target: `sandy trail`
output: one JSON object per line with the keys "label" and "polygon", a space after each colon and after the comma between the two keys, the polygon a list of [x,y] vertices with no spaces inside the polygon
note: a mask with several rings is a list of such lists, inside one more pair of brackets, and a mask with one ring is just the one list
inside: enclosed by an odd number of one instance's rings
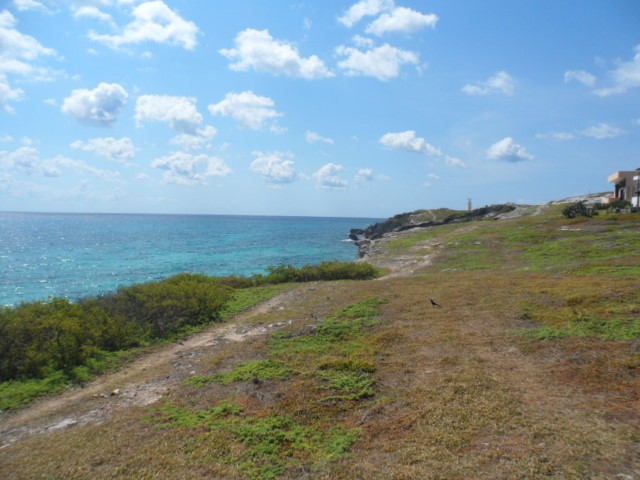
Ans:
{"label": "sandy trail", "polygon": [[235,317],[232,322],[214,325],[187,339],[142,356],[115,372],[101,376],[81,388],[76,387],[61,394],[41,399],[25,409],[0,415],[0,449],[9,447],[16,442],[31,435],[94,423],[100,423],[113,414],[116,410],[137,405],[148,405],[160,399],[163,395],[178,379],[191,371],[199,356],[205,351],[225,342],[242,342],[254,336],[264,334],[282,327],[284,323],[265,325],[253,325],[245,323],[249,318],[281,308],[295,295],[299,294],[299,290],[292,290],[281,294]]}

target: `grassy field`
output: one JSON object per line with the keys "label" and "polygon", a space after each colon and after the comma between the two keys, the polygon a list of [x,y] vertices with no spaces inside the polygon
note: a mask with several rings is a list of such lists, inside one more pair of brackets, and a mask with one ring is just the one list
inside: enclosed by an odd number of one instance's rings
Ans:
{"label": "grassy field", "polygon": [[[155,381],[167,386],[159,400],[151,403],[124,402],[119,396],[89,398],[31,415],[21,411],[22,426],[35,432],[0,449],[0,469],[3,478],[172,479],[383,479],[640,478],[640,214],[601,214],[592,218],[564,219],[559,205],[536,215],[497,221],[481,221],[408,231],[382,243],[383,254],[370,260],[385,266],[392,274],[380,280],[319,282],[293,287],[279,286],[285,299],[241,318],[240,333],[264,327],[266,333],[187,349],[180,357],[144,370],[133,384],[106,383],[105,390],[117,386],[126,392]],[[98,421],[80,421],[72,428],[34,428],[69,418],[85,419],[101,409],[108,412]],[[20,427],[15,413],[0,418],[3,440]],[[405,269],[414,260],[417,268]]]}

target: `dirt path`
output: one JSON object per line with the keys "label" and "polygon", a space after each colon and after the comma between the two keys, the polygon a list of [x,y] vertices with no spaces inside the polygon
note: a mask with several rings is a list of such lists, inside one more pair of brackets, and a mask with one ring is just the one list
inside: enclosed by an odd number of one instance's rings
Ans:
{"label": "dirt path", "polygon": [[236,317],[233,322],[213,326],[190,338],[142,356],[118,371],[102,376],[80,388],[73,388],[59,395],[45,398],[22,410],[0,415],[0,449],[6,448],[18,441],[31,435],[94,423],[100,423],[120,409],[136,405],[148,405],[158,400],[183,375],[196,373],[192,370],[203,352],[225,342],[242,342],[254,336],[264,334],[282,327],[285,323],[249,325],[245,323],[249,318],[280,308],[294,296],[301,294],[297,289],[281,294]]}

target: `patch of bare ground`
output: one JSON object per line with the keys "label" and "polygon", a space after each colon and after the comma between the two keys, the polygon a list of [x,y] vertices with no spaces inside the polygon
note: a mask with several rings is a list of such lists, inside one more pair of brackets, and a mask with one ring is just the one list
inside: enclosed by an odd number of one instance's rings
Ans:
{"label": "patch of bare ground", "polygon": [[[533,288],[556,288],[558,277],[509,272],[442,272],[428,262],[398,260],[395,270],[405,273],[374,281],[303,285],[227,325],[216,326],[192,339],[143,358],[118,374],[110,375],[86,387],[43,402],[2,420],[3,442],[7,447],[0,450],[0,470],[5,478],[147,478],[180,479],[213,478],[238,479],[250,477],[239,464],[230,462],[246,449],[223,430],[209,430],[204,427],[167,429],[148,422],[149,412],[158,405],[157,398],[199,411],[229,400],[244,407],[244,415],[263,420],[274,414],[290,416],[305,424],[359,428],[360,435],[346,458],[311,464],[305,463],[303,454],[286,465],[279,477],[293,479],[482,479],[541,478],[640,479],[640,386],[637,343],[593,340],[530,341],[518,333],[529,326],[520,307]],[[309,376],[299,375],[284,379],[189,387],[183,384],[188,377],[228,371],[240,363],[268,357],[268,333],[276,329],[296,336],[313,335],[314,326],[345,306],[376,296],[390,300],[382,309],[381,323],[371,331],[367,348],[375,351],[375,396],[355,401],[328,402]],[[27,433],[8,441],[8,435],[26,427]],[[151,392],[145,401],[134,400],[141,391]],[[119,395],[109,394],[118,387]]]}

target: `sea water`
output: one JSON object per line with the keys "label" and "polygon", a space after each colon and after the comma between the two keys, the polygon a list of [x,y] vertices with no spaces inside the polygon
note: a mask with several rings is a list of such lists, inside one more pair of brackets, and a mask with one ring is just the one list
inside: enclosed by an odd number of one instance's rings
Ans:
{"label": "sea water", "polygon": [[21,302],[45,300],[50,297],[64,297],[72,300],[111,292],[122,286],[163,279],[178,273],[187,272],[218,276],[236,275],[243,276],[266,272],[269,266],[288,264],[299,266],[330,260],[350,261],[356,258],[357,249],[347,238],[351,228],[363,228],[379,219],[296,217],[185,215],[72,214],[8,213],[0,212],[0,305],[15,305]]}

